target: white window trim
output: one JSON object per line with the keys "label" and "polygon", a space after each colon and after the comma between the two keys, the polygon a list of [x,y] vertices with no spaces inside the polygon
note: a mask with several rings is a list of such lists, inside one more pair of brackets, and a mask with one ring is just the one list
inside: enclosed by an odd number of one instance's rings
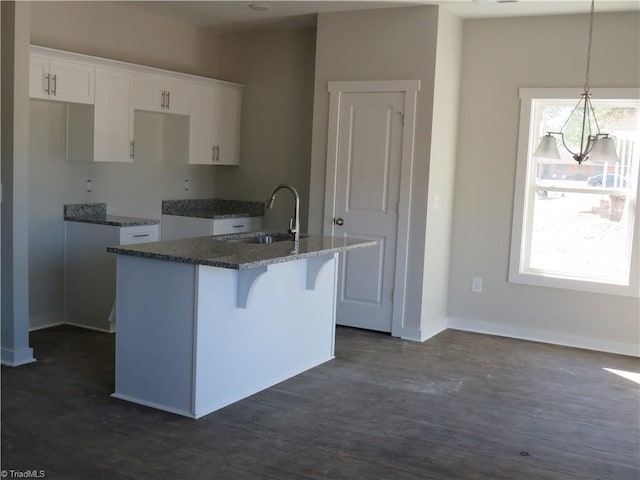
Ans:
{"label": "white window trim", "polygon": [[[632,297],[640,297],[640,204],[637,200],[640,196],[640,181],[636,192],[635,217],[633,232],[629,285],[619,285],[566,278],[551,277],[538,274],[522,272],[523,237],[525,226],[524,212],[534,198],[526,198],[527,187],[530,181],[527,165],[529,153],[535,146],[529,144],[532,115],[531,107],[533,99],[558,99],[579,98],[584,90],[580,88],[523,88],[519,90],[520,106],[520,117],[517,158],[516,179],[514,197],[510,258],[508,280],[513,283]],[[640,99],[640,88],[599,88],[590,90],[594,99]]]}

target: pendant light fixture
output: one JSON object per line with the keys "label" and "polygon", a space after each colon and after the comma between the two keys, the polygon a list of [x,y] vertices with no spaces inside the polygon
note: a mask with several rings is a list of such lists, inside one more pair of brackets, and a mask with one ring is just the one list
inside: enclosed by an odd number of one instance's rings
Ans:
{"label": "pendant light fixture", "polygon": [[[575,107],[563,125],[559,132],[547,132],[534,152],[533,157],[553,159],[561,159],[555,135],[559,135],[565,148],[580,165],[589,158],[593,161],[605,161],[614,162],[618,161],[614,140],[606,133],[601,133],[591,101],[589,81],[591,56],[592,36],[594,17],[594,0],[591,0],[590,20],[584,91]],[[565,142],[565,127],[573,117],[578,117],[581,124],[580,144],[578,152],[573,150]]]}

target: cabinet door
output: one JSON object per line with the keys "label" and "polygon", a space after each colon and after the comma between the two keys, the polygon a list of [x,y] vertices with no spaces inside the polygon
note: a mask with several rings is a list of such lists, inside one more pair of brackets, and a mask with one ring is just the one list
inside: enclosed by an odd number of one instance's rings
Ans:
{"label": "cabinet door", "polygon": [[29,84],[29,94],[30,98],[48,99],[49,81],[47,77],[49,70],[49,60],[48,58],[30,55]]}
{"label": "cabinet door", "polygon": [[192,164],[209,165],[213,164],[215,155],[212,138],[213,126],[213,91],[208,87],[194,86],[192,90],[190,110],[189,133],[189,156],[188,163]]}
{"label": "cabinet door", "polygon": [[132,162],[134,154],[131,143],[133,139],[133,110],[131,106],[131,90],[132,78],[129,73],[116,70],[102,69],[96,69],[96,83],[94,117],[94,162]]}
{"label": "cabinet door", "polygon": [[50,99],[68,102],[90,104],[94,104],[94,85],[95,67],[83,64],[52,59],[50,62],[49,75],[50,73]]}
{"label": "cabinet door", "polygon": [[190,96],[192,88],[192,85],[186,82],[174,81],[169,80],[164,83],[165,100],[164,111],[167,112],[177,114],[190,114]]}
{"label": "cabinet door", "polygon": [[133,81],[132,100],[134,109],[157,112],[165,112],[164,108],[165,98],[163,80],[159,77],[140,75],[135,75]]}
{"label": "cabinet door", "polygon": [[239,165],[240,113],[241,115],[241,92],[239,89],[227,87],[214,87],[213,92],[213,110],[212,143],[216,152],[215,155],[214,164],[227,165]]}

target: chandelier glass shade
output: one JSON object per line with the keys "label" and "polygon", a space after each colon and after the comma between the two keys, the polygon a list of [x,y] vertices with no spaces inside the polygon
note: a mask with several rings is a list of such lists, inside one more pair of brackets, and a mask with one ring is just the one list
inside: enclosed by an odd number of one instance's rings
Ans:
{"label": "chandelier glass shade", "polygon": [[[594,0],[591,0],[591,6],[586,69],[584,90],[578,102],[560,130],[556,132],[549,131],[542,138],[538,146],[534,152],[532,157],[559,160],[561,158],[556,139],[559,136],[565,149],[571,154],[574,160],[581,164],[588,159],[601,162],[607,161],[612,162],[618,161],[614,140],[609,134],[601,132],[591,101],[589,82],[594,9]],[[580,134],[579,147],[570,148],[566,141],[565,127],[571,120],[579,122],[580,128]]]}

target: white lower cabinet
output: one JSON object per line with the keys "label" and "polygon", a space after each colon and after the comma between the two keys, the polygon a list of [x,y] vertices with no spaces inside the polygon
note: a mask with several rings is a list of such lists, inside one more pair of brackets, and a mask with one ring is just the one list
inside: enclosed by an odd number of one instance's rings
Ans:
{"label": "white lower cabinet", "polygon": [[162,215],[162,235],[161,237],[163,241],[198,237],[202,236],[249,232],[259,230],[262,225],[262,217],[241,217],[218,219],[203,218],[195,217],[172,215]]}
{"label": "white lower cabinet", "polygon": [[159,237],[159,225],[148,225],[124,227],[118,226],[65,221],[65,311],[66,323],[95,330],[110,332],[115,332],[114,309],[116,273],[116,260],[114,255],[107,252],[106,248],[110,246],[157,241]]}

